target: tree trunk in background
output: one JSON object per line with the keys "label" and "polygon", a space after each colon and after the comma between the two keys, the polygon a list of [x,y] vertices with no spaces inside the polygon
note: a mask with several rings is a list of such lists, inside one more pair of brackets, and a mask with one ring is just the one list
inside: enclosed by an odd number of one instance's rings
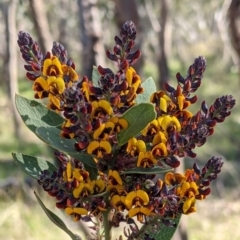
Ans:
{"label": "tree trunk in background", "polygon": [[240,1],[238,0],[232,0],[228,10],[229,28],[230,33],[231,37],[231,42],[234,49],[238,57],[238,62],[239,80],[240,78],[240,24],[239,26],[240,20]]}
{"label": "tree trunk in background", "polygon": [[51,49],[53,41],[52,42],[52,37],[49,26],[46,13],[45,5],[43,1],[41,0],[29,0],[30,4],[31,14],[32,20],[33,18],[34,25],[36,29],[36,33],[38,36],[38,43],[40,46],[40,47],[44,54],[45,53]]}
{"label": "tree trunk in background", "polygon": [[161,30],[159,34],[159,38],[160,52],[158,60],[159,77],[158,86],[161,89],[163,89],[164,82],[170,81],[169,80],[169,72],[167,60],[166,49],[166,29],[168,18],[169,12],[169,8],[168,4],[169,4],[168,0],[162,0],[161,3],[161,8],[159,20],[161,28]]}
{"label": "tree trunk in background", "polygon": [[82,58],[81,62],[82,68],[82,73],[91,79],[93,66],[100,65],[104,67],[105,65],[105,51],[104,46],[102,42],[103,31],[101,22],[101,18],[98,6],[97,5],[97,0],[78,0],[79,12],[80,27],[82,47]]}
{"label": "tree trunk in background", "polygon": [[15,107],[15,95],[18,91],[18,87],[17,66],[17,47],[16,43],[17,43],[16,14],[17,0],[10,0],[5,2],[4,3],[3,8],[3,12],[5,20],[6,26],[6,42],[7,46],[6,59],[6,71],[5,71],[7,83],[8,95],[10,101],[10,107],[12,114],[13,118],[14,130],[15,137],[19,139],[20,135],[20,120],[19,116]]}
{"label": "tree trunk in background", "polygon": [[69,40],[68,37],[69,37],[68,33],[68,29],[67,22],[69,11],[69,1],[63,0],[61,0],[59,3],[60,6],[63,11],[61,11],[61,15],[59,16],[58,29],[58,40],[67,50],[68,48],[68,44]]}
{"label": "tree trunk in background", "polygon": [[[140,22],[139,15],[137,10],[138,8],[135,0],[130,0],[132,1],[126,0],[115,0],[115,10],[116,14],[115,17],[118,30],[117,31],[119,34],[119,31],[124,23],[128,20],[129,20],[133,21],[136,27],[137,31],[137,36],[135,44],[133,51],[139,49],[141,50],[141,46],[142,40],[140,28]],[[144,61],[144,57],[142,55],[135,64],[134,67],[137,72],[141,75],[140,72],[141,72]]]}

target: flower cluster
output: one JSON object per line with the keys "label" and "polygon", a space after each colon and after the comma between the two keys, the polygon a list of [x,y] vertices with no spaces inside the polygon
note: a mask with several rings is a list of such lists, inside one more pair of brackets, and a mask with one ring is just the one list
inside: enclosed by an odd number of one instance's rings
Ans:
{"label": "flower cluster", "polygon": [[[131,219],[135,216],[138,221],[144,224],[150,222],[153,218],[152,226],[156,226],[159,221],[171,225],[171,220],[182,214],[188,214],[196,211],[195,201],[203,199],[210,193],[210,182],[216,178],[221,169],[223,162],[220,157],[214,157],[209,160],[202,170],[195,164],[183,174],[174,172],[169,168],[177,168],[180,164],[179,158],[187,156],[192,158],[196,156],[192,149],[203,145],[209,136],[213,134],[215,124],[223,122],[236,102],[231,95],[221,96],[208,108],[204,101],[199,111],[195,114],[187,109],[198,100],[195,93],[200,86],[207,63],[203,57],[198,57],[189,68],[186,78],[177,73],[177,87],[173,87],[169,83],[165,83],[164,90],[158,91],[149,95],[149,101],[154,107],[156,117],[151,121],[135,136],[131,136],[125,144],[120,145],[118,141],[119,134],[127,130],[131,124],[123,115],[138,105],[136,98],[148,89],[143,87],[141,78],[132,66],[140,56],[140,51],[132,51],[136,35],[136,29],[132,21],[127,21],[120,31],[120,36],[116,36],[113,51],[107,51],[107,57],[117,65],[117,71],[99,66],[94,68],[95,74],[99,77],[91,80],[84,75],[81,79],[75,70],[75,65],[71,58],[67,58],[67,51],[60,43],[54,42],[52,52],[43,56],[36,42],[26,32],[20,32],[18,43],[23,58],[26,62],[27,78],[33,81],[33,88],[35,98],[48,98],[48,108],[62,115],[64,120],[61,130],[61,137],[67,139],[74,139],[76,152],[89,155],[93,158],[97,169],[96,177],[91,175],[87,166],[83,160],[84,154],[78,160],[62,152],[55,152],[59,162],[58,170],[53,172],[43,171],[39,176],[38,182],[49,195],[57,199],[56,207],[65,209],[66,214],[72,215],[74,220],[88,220],[93,217],[99,217],[103,214],[109,214],[109,210],[114,210],[113,216],[109,219],[111,227],[117,227],[122,222],[132,223]],[[130,239],[138,234],[138,227],[131,227],[131,233],[125,231],[125,235]],[[158,173],[167,172],[164,178],[160,180]]]}

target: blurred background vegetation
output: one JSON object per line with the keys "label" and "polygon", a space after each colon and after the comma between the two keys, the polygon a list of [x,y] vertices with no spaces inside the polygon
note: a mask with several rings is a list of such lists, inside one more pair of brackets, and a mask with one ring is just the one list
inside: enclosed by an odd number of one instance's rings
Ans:
{"label": "blurred background vegetation", "polygon": [[47,206],[64,219],[70,228],[77,232],[83,231],[82,226],[72,222],[60,211],[55,209],[54,200],[48,198],[35,183],[19,170],[12,160],[11,152],[17,152],[52,159],[52,151],[32,134],[21,122],[14,107],[14,94],[18,93],[29,98],[33,98],[32,83],[25,78],[24,63],[17,48],[17,35],[20,30],[28,32],[39,44],[43,52],[50,51],[54,40],[63,44],[74,61],[79,75],[91,77],[92,65],[100,65],[104,67],[115,67],[105,58],[105,49],[111,49],[114,44],[113,38],[119,31],[121,25],[127,20],[131,20],[136,24],[138,33],[135,47],[141,49],[142,55],[135,67],[143,80],[150,76],[154,78],[159,90],[165,81],[176,84],[175,75],[178,71],[185,76],[188,68],[199,55],[205,56],[207,60],[207,67],[201,87],[198,92],[199,101],[191,110],[197,111],[202,101],[206,100],[209,106],[218,97],[231,93],[236,99],[237,104],[232,113],[231,117],[224,123],[217,126],[214,134],[202,148],[196,149],[197,159],[184,159],[185,167],[191,167],[195,160],[201,167],[212,155],[222,155],[225,160],[223,170],[212,189],[212,194],[208,199],[197,204],[198,212],[184,218],[181,228],[173,239],[195,240],[210,239],[215,240],[240,239],[240,230],[237,225],[240,219],[240,203],[236,201],[240,196],[239,186],[240,178],[239,158],[240,152],[239,146],[240,118],[238,105],[240,81],[239,75],[240,45],[240,0],[203,0],[199,1],[181,0],[162,0],[158,1],[150,0],[58,0],[54,1],[38,0],[0,0],[0,113],[0,190],[0,239],[11,240],[23,239],[28,240],[32,239],[41,240],[68,239],[67,235],[59,230],[50,222],[38,205],[33,195],[34,189],[40,194]]}

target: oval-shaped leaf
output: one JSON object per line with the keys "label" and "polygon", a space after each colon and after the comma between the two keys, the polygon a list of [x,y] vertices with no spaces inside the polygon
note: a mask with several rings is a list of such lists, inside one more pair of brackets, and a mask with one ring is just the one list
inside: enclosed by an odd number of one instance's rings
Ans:
{"label": "oval-shaped leaf", "polygon": [[149,103],[151,95],[158,90],[156,88],[155,82],[152,77],[150,77],[146,79],[140,86],[144,88],[144,92],[142,94],[138,94],[135,101],[139,104],[140,103]]}
{"label": "oval-shaped leaf", "polygon": [[72,240],[79,240],[79,237],[70,231],[62,220],[55,214],[46,207],[43,203],[35,191],[34,193],[36,197],[38,202],[46,214],[49,219],[57,226],[65,232],[70,236]]}
{"label": "oval-shaped leaf", "polygon": [[166,225],[162,223],[160,227],[158,232],[149,231],[148,234],[155,239],[167,240],[171,240],[179,224],[181,217],[181,215],[180,214],[177,218],[173,219],[171,219],[172,223],[176,226],[166,226]]}
{"label": "oval-shaped leaf", "polygon": [[75,148],[74,147],[75,142],[77,142],[73,139],[66,139],[61,137],[60,134],[60,130],[54,127],[38,127],[36,131],[37,136],[43,141],[47,144],[56,149],[62,152],[64,152],[74,158],[77,159],[83,163],[86,170],[90,173],[90,177],[92,180],[96,178],[97,174],[97,170],[96,163],[91,155],[84,153],[77,152]]}
{"label": "oval-shaped leaf", "polygon": [[46,106],[34,100],[30,100],[19,95],[16,95],[15,98],[16,107],[22,119],[26,125],[30,130],[36,134],[36,130],[37,128],[42,126],[46,127],[48,126],[55,127],[53,126],[58,127],[62,125],[64,121],[64,120],[60,115],[53,111],[48,109]]}
{"label": "oval-shaped leaf", "polygon": [[118,141],[118,143],[120,146],[124,144],[131,138],[136,136],[142,130],[146,127],[148,123],[155,119],[156,115],[153,104],[149,103],[141,103],[137,105],[132,107],[123,114],[121,118],[124,118],[129,123],[128,128],[120,132],[117,137]]}
{"label": "oval-shaped leaf", "polygon": [[151,168],[139,168],[141,167],[132,168],[131,170],[127,170],[121,173],[120,175],[131,174],[160,174],[164,173],[175,170],[171,168],[165,169],[167,168],[162,168],[158,166],[155,166]]}
{"label": "oval-shaped leaf", "polygon": [[53,164],[48,161],[41,158],[31,156],[22,154],[23,153],[12,153],[13,158],[15,162],[21,169],[23,171],[30,176],[36,179],[38,179],[38,177],[41,171],[46,170],[47,170],[52,173],[52,172],[56,170],[56,168]]}

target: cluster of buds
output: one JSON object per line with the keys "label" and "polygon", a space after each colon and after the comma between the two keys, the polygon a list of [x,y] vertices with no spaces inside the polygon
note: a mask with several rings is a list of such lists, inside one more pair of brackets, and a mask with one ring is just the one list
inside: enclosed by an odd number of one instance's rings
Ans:
{"label": "cluster of buds", "polygon": [[[119,146],[117,135],[129,127],[129,123],[122,115],[137,104],[136,97],[144,91],[140,77],[132,66],[140,56],[140,50],[132,52],[136,35],[136,29],[132,21],[127,21],[120,31],[120,36],[115,36],[115,45],[112,52],[107,51],[107,57],[116,64],[117,68],[115,72],[109,68],[97,67],[98,77],[97,82],[90,80],[84,75],[81,79],[75,70],[75,65],[71,58],[67,59],[67,51],[61,44],[54,42],[52,52],[43,56],[38,46],[27,33],[20,32],[18,42],[23,58],[26,62],[27,78],[33,81],[33,89],[35,93],[35,98],[48,98],[48,108],[61,114],[65,118],[61,130],[61,137],[75,140],[75,149],[80,152],[91,155],[94,159],[99,174],[93,179],[80,159],[76,159],[59,152],[55,152],[60,164],[58,171],[51,173],[45,170],[40,174],[38,182],[49,195],[57,199],[56,206],[62,209],[76,221],[97,217],[114,209],[114,214],[109,220],[112,227],[118,227],[121,222],[132,223],[131,219],[136,216],[136,220],[144,224],[150,222],[158,216],[155,227],[159,221],[171,226],[171,220],[182,214],[188,214],[196,211],[195,201],[199,199],[204,199],[210,192],[210,182],[216,178],[221,169],[223,162],[221,158],[214,157],[209,160],[202,170],[195,164],[183,174],[170,171],[166,173],[164,179],[156,179],[156,174],[150,170],[158,167],[166,170],[167,167],[176,168],[180,165],[179,157],[195,157],[193,150],[196,146],[202,146],[214,131],[214,126],[230,115],[230,111],[236,102],[231,95],[220,97],[208,108],[205,102],[201,104],[201,109],[195,114],[186,109],[197,101],[197,95],[192,95],[200,86],[206,66],[206,60],[202,57],[198,57],[190,67],[185,78],[178,73],[176,88],[165,82],[165,89],[151,94],[149,101],[154,107],[157,116],[136,136],[132,136],[125,144]],[[129,240],[138,235],[137,225],[131,228],[131,232],[124,231]],[[140,172],[135,169],[150,169]],[[146,234],[145,239],[150,239]]]}

